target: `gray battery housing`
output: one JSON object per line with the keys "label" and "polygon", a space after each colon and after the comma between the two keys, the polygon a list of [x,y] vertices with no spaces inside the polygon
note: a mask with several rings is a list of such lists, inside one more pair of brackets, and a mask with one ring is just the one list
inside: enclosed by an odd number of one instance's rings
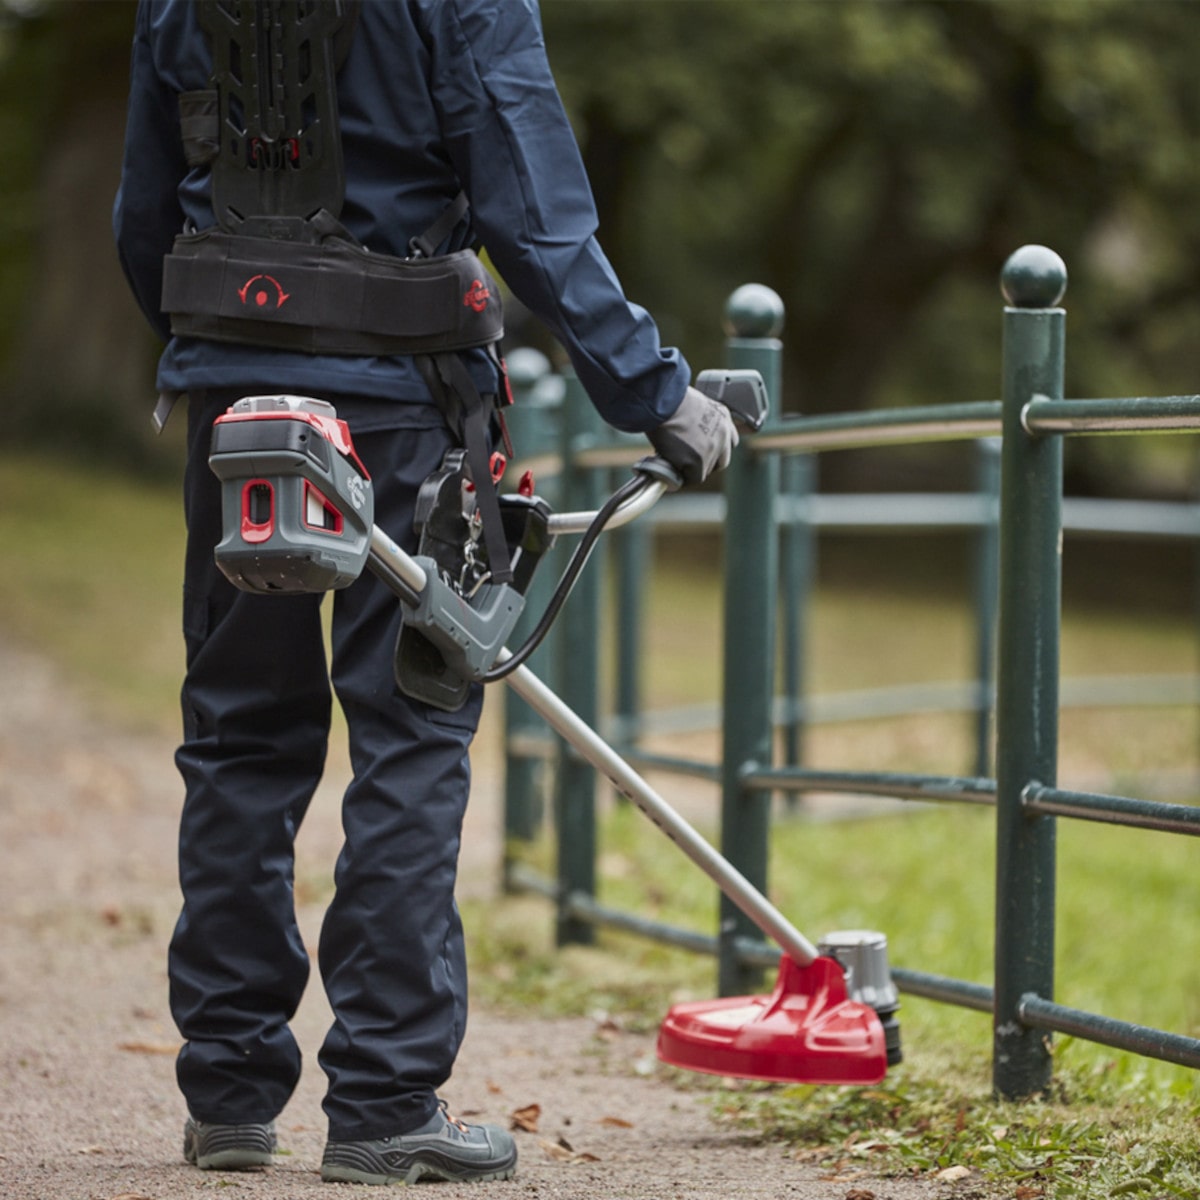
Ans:
{"label": "gray battery housing", "polygon": [[264,594],[319,592],[346,587],[360,576],[368,559],[374,512],[371,480],[355,456],[345,424],[338,421],[332,405],[310,397],[283,395],[244,397],[214,424],[209,465],[221,482],[223,536],[214,553],[218,568],[241,590]]}

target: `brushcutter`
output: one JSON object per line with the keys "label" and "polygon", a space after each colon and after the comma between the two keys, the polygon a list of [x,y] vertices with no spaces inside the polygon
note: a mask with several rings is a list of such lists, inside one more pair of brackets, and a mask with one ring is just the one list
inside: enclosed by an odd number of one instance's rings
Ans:
{"label": "brushcutter", "polygon": [[[820,1084],[877,1083],[900,1057],[897,993],[888,972],[885,937],[872,931],[836,932],[814,946],[585,722],[523,664],[560,610],[600,533],[631,522],[680,485],[679,475],[660,457],[635,463],[632,476],[597,512],[554,513],[525,476],[515,494],[499,497],[512,569],[512,580],[497,584],[490,575],[472,481],[460,451],[451,451],[422,487],[417,504],[418,555],[409,555],[373,522],[372,484],[353,447],[349,429],[328,402],[280,394],[239,400],[215,422],[209,465],[222,482],[223,537],[215,552],[218,566],[238,588],[259,593],[318,592],[348,586],[368,568],[392,590],[404,607],[394,666],[399,687],[434,708],[453,709],[462,704],[472,683],[502,680],[679,847],[783,953],[773,993],[675,1004],[660,1027],[657,1055],[672,1066],[727,1076]],[[505,645],[522,613],[532,572],[559,535],[582,535],[545,612],[524,644],[511,653]],[[757,371],[705,371],[695,380],[699,390],[727,405],[740,424],[754,432],[767,417],[766,390]]]}

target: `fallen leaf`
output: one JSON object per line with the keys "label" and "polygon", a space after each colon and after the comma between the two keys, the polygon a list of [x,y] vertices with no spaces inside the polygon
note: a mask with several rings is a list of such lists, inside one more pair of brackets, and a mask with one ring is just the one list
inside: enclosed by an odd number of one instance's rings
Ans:
{"label": "fallen leaf", "polygon": [[110,1200],[152,1200],[152,1198],[140,1193],[132,1193],[128,1192],[119,1194],[110,1198]]}
{"label": "fallen leaf", "polygon": [[876,1195],[873,1191],[866,1189],[852,1189],[846,1193],[845,1200],[876,1200]]}
{"label": "fallen leaf", "polygon": [[504,1090],[501,1086],[489,1080],[486,1084],[487,1091],[491,1094],[499,1094]]}
{"label": "fallen leaf", "polygon": [[75,1153],[82,1155],[100,1155],[106,1152],[104,1147],[96,1144],[86,1146],[77,1148]]}
{"label": "fallen leaf", "polygon": [[534,1103],[515,1110],[510,1114],[511,1128],[518,1129],[531,1133],[538,1133],[538,1123],[541,1112],[540,1104]]}
{"label": "fallen leaf", "polygon": [[613,1127],[630,1129],[634,1128],[633,1123],[623,1118],[612,1116],[605,1116],[598,1121],[601,1125]]}
{"label": "fallen leaf", "polygon": [[118,1049],[128,1052],[152,1055],[167,1055],[174,1056],[178,1054],[180,1047],[179,1043],[157,1042],[137,1040],[118,1043]]}
{"label": "fallen leaf", "polygon": [[597,1010],[592,1012],[591,1017],[595,1024],[597,1033],[604,1034],[614,1034],[622,1032],[622,1026],[611,1014],[604,1010]]}
{"label": "fallen leaf", "polygon": [[994,1139],[998,1141],[1007,1138],[1008,1127],[1003,1125],[999,1125],[992,1128],[991,1133]]}
{"label": "fallen leaf", "polygon": [[793,1157],[798,1161],[807,1162],[823,1159],[835,1152],[835,1147],[827,1145],[801,1149],[794,1152]]}
{"label": "fallen leaf", "polygon": [[539,1144],[546,1156],[556,1161],[564,1163],[592,1163],[602,1161],[599,1157],[588,1152],[577,1152],[566,1139],[560,1136],[555,1143],[542,1139]]}
{"label": "fallen leaf", "polygon": [[1040,1200],[1044,1195],[1044,1191],[1038,1187],[1026,1185],[1021,1185],[1016,1190],[1014,1194],[1014,1200]]}
{"label": "fallen leaf", "polygon": [[942,1170],[937,1173],[936,1178],[943,1181],[952,1182],[963,1179],[971,1174],[970,1168],[960,1165],[956,1165]]}

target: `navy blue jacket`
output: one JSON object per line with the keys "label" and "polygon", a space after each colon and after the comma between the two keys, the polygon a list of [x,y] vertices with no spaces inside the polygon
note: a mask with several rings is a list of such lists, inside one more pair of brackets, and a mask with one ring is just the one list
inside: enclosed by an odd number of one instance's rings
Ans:
{"label": "navy blue jacket", "polygon": [[[367,0],[337,85],[347,185],[341,221],[369,249],[403,257],[411,237],[424,233],[461,189],[469,195],[474,231],[506,286],[557,335],[598,411],[613,426],[631,432],[647,431],[675,412],[691,375],[679,350],[661,347],[657,328],[646,310],[628,301],[596,238],[596,211],[580,155],[547,62],[536,0]],[[159,364],[158,386],[167,392],[216,387],[359,395],[409,402],[432,402],[411,359],[316,356],[172,337],[159,307],[163,258],[186,221],[201,229],[214,225],[208,167],[189,169],[184,159],[177,106],[179,93],[209,87],[210,50],[190,0],[138,0],[122,180],[112,215],[120,259],[142,310],[168,344]],[[464,222],[442,249],[458,249],[472,237]]]}

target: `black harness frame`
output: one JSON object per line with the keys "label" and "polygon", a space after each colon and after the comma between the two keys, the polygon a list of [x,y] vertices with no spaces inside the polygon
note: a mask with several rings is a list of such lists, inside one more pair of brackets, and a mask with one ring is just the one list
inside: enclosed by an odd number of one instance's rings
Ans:
{"label": "black harness frame", "polygon": [[[504,330],[499,288],[473,248],[440,255],[435,251],[470,211],[465,193],[454,198],[430,228],[410,238],[408,258],[369,252],[338,221],[346,192],[335,79],[351,45],[361,0],[197,0],[198,18],[212,45],[213,69],[208,89],[179,96],[184,153],[190,166],[211,168],[215,227],[181,233],[164,261],[162,304],[175,335],[322,355],[413,355],[445,419],[463,445],[481,513],[484,543],[493,579],[507,583],[511,570],[491,469],[490,435],[494,421],[503,429],[499,405],[511,401],[499,347]],[[477,389],[460,352],[484,347],[496,365],[502,388],[489,401]]]}

